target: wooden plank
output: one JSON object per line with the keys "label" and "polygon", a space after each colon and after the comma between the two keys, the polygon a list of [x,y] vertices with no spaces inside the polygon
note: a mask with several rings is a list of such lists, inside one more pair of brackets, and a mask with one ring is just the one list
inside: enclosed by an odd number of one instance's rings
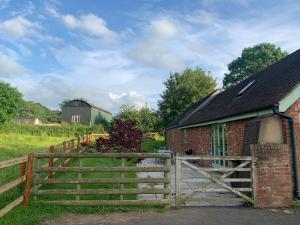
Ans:
{"label": "wooden plank", "polygon": [[165,199],[162,199],[158,200],[78,200],[80,201],[72,200],[63,200],[43,201],[37,201],[37,203],[47,204],[56,205],[73,205],[92,206],[112,205],[122,205],[120,206],[129,205],[164,205],[169,204],[169,201]]}
{"label": "wooden plank", "polygon": [[[123,158],[121,160],[121,168],[123,169],[125,166],[125,160],[127,159]],[[122,179],[124,179],[124,172],[121,172],[120,177]],[[120,186],[121,189],[124,189],[124,185],[123,182]],[[124,196],[122,195],[120,195],[120,200],[123,200],[124,198]]]}
{"label": "wooden plank", "polygon": [[250,161],[254,158],[251,156],[212,156],[208,155],[206,156],[178,156],[178,159],[181,160],[189,161],[192,160],[228,160],[230,161],[235,160]]}
{"label": "wooden plank", "polygon": [[[82,159],[83,161],[83,159],[80,158],[79,161],[79,167],[82,167],[83,163]],[[82,174],[80,171],[78,174],[78,179],[81,179],[82,178]],[[80,192],[81,186],[80,184],[79,184],[76,185],[77,190],[79,190]],[[80,200],[80,196],[78,194],[76,197],[76,200]]]}
{"label": "wooden plank", "polygon": [[197,171],[206,177],[219,184],[225,188],[238,195],[248,201],[252,203],[253,203],[253,199],[249,198],[248,196],[244,194],[239,191],[236,190],[230,186],[220,181],[216,178],[213,177],[205,171],[204,171],[200,168],[198,168],[195,166],[191,164],[186,161],[183,161],[181,162],[190,168],[193,169]]}
{"label": "wooden plank", "polygon": [[[198,193],[204,192],[202,193],[208,192],[206,193],[222,192],[231,192],[230,190],[223,188],[203,188],[199,187],[201,188],[186,188],[182,189],[182,194],[185,191],[189,191],[191,190]],[[236,190],[243,192],[252,192],[252,188],[233,188]]]}
{"label": "wooden plank", "polygon": [[149,189],[145,188],[147,189],[56,189],[42,190],[32,191],[32,195],[90,195],[109,194],[159,194],[166,194],[170,193],[171,189],[155,189],[153,188]]}
{"label": "wooden plank", "polygon": [[21,157],[9,160],[3,161],[0,162],[0,169],[8,167],[19,164],[26,162],[27,162],[27,157],[25,156],[23,157]]}
{"label": "wooden plank", "polygon": [[[251,178],[222,178],[224,179],[216,177],[217,178],[221,181],[226,182],[240,182],[238,183],[246,182],[250,182],[252,181]],[[181,182],[197,183],[199,182],[204,183],[209,183],[211,182],[209,178],[185,178],[181,180],[183,181]]]}
{"label": "wooden plank", "polygon": [[28,207],[30,198],[30,193],[32,181],[33,164],[34,154],[32,153],[31,152],[28,156],[27,168],[26,175],[26,180],[24,192],[23,197],[23,205],[26,207]]}
{"label": "wooden plank", "polygon": [[10,211],[17,206],[22,203],[23,199],[23,196],[20,196],[20,197],[16,199],[12,202],[4,207],[4,208],[0,210],[0,218],[6,214]]}
{"label": "wooden plank", "polygon": [[204,198],[184,198],[184,201],[195,202],[246,202],[246,200],[242,198],[231,198],[215,197],[216,198],[210,197],[206,197]]}
{"label": "wooden plank", "polygon": [[182,204],[181,199],[181,179],[182,181],[181,176],[181,160],[180,160],[177,158],[178,154],[177,152],[176,157],[175,165],[176,167],[176,181],[175,179],[176,187],[176,199],[175,197],[176,208],[180,208]]}
{"label": "wooden plank", "polygon": [[[170,190],[171,188],[170,182],[171,182],[170,172],[164,172],[164,178],[169,180],[169,182],[168,183],[164,183],[164,189]],[[169,209],[171,205],[171,191],[168,192],[170,193],[165,193],[164,195],[164,199],[167,199],[169,202],[169,204],[164,207],[167,209]],[[169,158],[167,159],[165,159],[164,166],[170,169],[171,169],[171,159]]]}
{"label": "wooden plank", "polygon": [[79,179],[71,178],[59,178],[55,179],[51,178],[53,179],[37,179],[32,183],[37,184],[97,184],[112,183],[116,184],[120,183],[168,183],[171,181],[167,178],[123,178],[125,179],[117,178],[83,178]]}
{"label": "wooden plank", "polygon": [[171,158],[171,155],[168,153],[84,153],[80,154],[76,153],[65,153],[67,154],[61,153],[36,153],[36,158],[160,158],[164,159]]}
{"label": "wooden plank", "polygon": [[36,170],[36,172],[78,172],[76,173],[83,172],[166,172],[170,171],[170,168],[168,167],[63,167],[65,168],[59,167],[41,167]]}
{"label": "wooden plank", "polygon": [[[23,177],[24,177],[24,181],[25,180],[26,168],[26,162],[24,162],[20,164],[20,178]],[[20,189],[22,187],[21,183],[18,185]]]}
{"label": "wooden plank", "polygon": [[24,174],[23,176],[18,178],[15,180],[5,184],[1,186],[0,187],[0,194],[1,194],[17,186],[23,182],[24,182],[26,178]]}
{"label": "wooden plank", "polygon": [[[54,158],[49,158],[48,163],[49,167],[54,167]],[[54,153],[55,149],[54,146],[50,146],[49,151],[50,153]],[[48,178],[51,178],[53,175],[53,173],[51,172],[48,173]]]}

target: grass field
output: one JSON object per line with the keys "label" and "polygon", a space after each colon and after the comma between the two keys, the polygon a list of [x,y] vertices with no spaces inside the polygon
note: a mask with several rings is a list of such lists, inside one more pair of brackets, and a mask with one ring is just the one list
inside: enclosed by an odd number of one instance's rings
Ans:
{"label": "grass field", "polygon": [[[99,213],[101,214],[115,212],[142,211],[149,210],[162,211],[164,207],[146,207],[110,206],[95,206],[91,207],[81,206],[63,206],[45,205],[31,202],[30,207],[26,208],[19,206],[0,219],[0,225],[14,225],[18,224],[27,225],[34,225],[41,224],[44,220],[58,217],[66,213],[79,213],[83,214],[94,213]],[[61,142],[70,138],[40,136],[0,135],[0,161],[24,155],[30,152],[36,151],[45,150],[52,144],[56,144]],[[8,203],[22,194],[22,188],[16,188],[1,195],[0,196],[0,209]],[[143,151],[148,152],[152,152],[157,148],[164,145],[164,140],[161,138],[157,140],[151,140],[143,142],[142,147]],[[0,185],[5,180],[15,179],[19,172],[19,168],[17,167],[7,171],[3,170],[0,170]],[[83,163],[87,166],[93,166],[97,165],[106,166],[112,166],[114,162],[110,159],[104,159],[92,160],[88,159]],[[108,199],[118,198],[118,196],[106,195],[108,196],[85,196],[85,198],[93,199],[102,198],[110,198]],[[100,175],[101,176],[110,177],[118,176],[120,174],[114,173],[108,173]],[[68,177],[69,176],[75,176],[75,174],[60,174],[56,176]],[[103,185],[98,185],[97,188],[109,188],[106,183]],[[127,177],[135,177],[135,173],[128,173]],[[85,176],[99,176],[98,174],[86,174]],[[133,195],[128,195],[127,198],[129,199],[136,198]],[[51,199],[54,197],[43,197],[43,200]],[[95,186],[88,186],[85,188],[95,188]],[[66,187],[59,186],[62,188],[71,188],[64,186]],[[58,187],[53,185],[51,188]],[[75,165],[78,162],[74,161]],[[129,164],[133,162],[126,162]]]}
{"label": "grass field", "polygon": [[61,143],[62,141],[72,139],[69,137],[61,137],[39,136],[23,135],[15,134],[0,134],[0,161],[22,156],[32,152],[47,150],[48,149],[50,145]]}

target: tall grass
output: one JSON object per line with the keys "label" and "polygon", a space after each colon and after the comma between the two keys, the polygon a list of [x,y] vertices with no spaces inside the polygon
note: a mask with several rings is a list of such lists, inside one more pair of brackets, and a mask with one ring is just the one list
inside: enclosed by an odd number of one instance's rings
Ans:
{"label": "tall grass", "polygon": [[25,125],[20,125],[12,123],[0,123],[0,134],[11,134],[28,135],[41,136],[62,137],[69,137],[82,136],[83,134],[87,134],[92,132],[95,133],[103,133],[105,130],[103,126],[104,125],[99,124],[99,125],[88,126],[77,124],[71,125],[51,126],[47,126]]}

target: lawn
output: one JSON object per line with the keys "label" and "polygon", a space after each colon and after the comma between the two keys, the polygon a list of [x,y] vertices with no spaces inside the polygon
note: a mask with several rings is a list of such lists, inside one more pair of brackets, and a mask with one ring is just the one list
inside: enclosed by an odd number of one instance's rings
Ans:
{"label": "lawn", "polygon": [[[45,219],[57,218],[65,213],[79,213],[83,214],[92,213],[98,213],[102,214],[106,213],[117,212],[140,211],[151,210],[161,211],[164,207],[141,207],[135,206],[131,207],[125,206],[95,206],[91,207],[81,206],[62,206],[46,205],[31,202],[30,207],[26,208],[19,206],[0,219],[0,225],[12,225],[16,224],[31,225],[41,224]],[[52,144],[59,143],[70,138],[39,136],[1,135],[0,138],[0,160],[4,160],[25,155],[30,152],[36,151],[45,150]],[[13,200],[16,196],[20,196],[22,193],[22,188],[16,188],[1,195],[0,196],[0,208]],[[164,145],[164,140],[160,138],[157,140],[150,140],[143,142],[142,147],[143,151],[148,152],[152,152],[157,148]],[[112,166],[113,164],[112,159],[102,159],[96,160],[86,159],[85,166],[93,166],[97,165],[106,166]],[[99,174],[83,174],[83,177],[87,176],[90,177],[112,177],[117,176],[120,174],[112,173]],[[95,199],[100,198],[104,199],[107,198],[111,199],[118,198],[118,196],[106,195],[108,196],[85,196],[82,198]],[[0,185],[5,179],[7,181],[8,171],[0,170]],[[14,168],[13,171],[9,171],[9,177],[18,174],[20,168]],[[112,188],[105,184],[96,186],[89,186],[84,188]],[[75,174],[68,173],[70,174],[59,174],[55,176],[71,177],[76,175]],[[135,173],[128,173],[127,177],[135,177]],[[136,198],[132,194],[125,197],[129,199]],[[53,199],[53,197],[40,197],[44,200]],[[133,165],[133,162],[127,162],[128,165]],[[53,185],[49,188],[53,188],[58,187]],[[73,161],[75,165],[79,162]],[[68,189],[71,187],[63,187]],[[75,186],[70,188],[76,188]],[[134,186],[130,186],[131,189]]]}

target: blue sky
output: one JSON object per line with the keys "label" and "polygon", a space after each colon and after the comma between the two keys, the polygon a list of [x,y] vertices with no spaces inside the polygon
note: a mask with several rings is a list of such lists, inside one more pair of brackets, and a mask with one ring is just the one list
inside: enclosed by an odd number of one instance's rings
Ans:
{"label": "blue sky", "polygon": [[228,63],[241,54],[242,49],[263,42],[274,43],[290,53],[300,48],[300,1],[288,1],[222,0],[112,0],[108,1],[76,0],[46,0],[34,1],[0,0],[0,80],[10,83],[21,91],[26,99],[36,101],[54,109],[62,100],[81,97],[116,113],[122,104],[130,104],[140,108],[146,104],[155,109],[160,93],[164,90],[163,82],[171,72],[181,71],[185,68],[198,66],[212,73],[220,87]]}

